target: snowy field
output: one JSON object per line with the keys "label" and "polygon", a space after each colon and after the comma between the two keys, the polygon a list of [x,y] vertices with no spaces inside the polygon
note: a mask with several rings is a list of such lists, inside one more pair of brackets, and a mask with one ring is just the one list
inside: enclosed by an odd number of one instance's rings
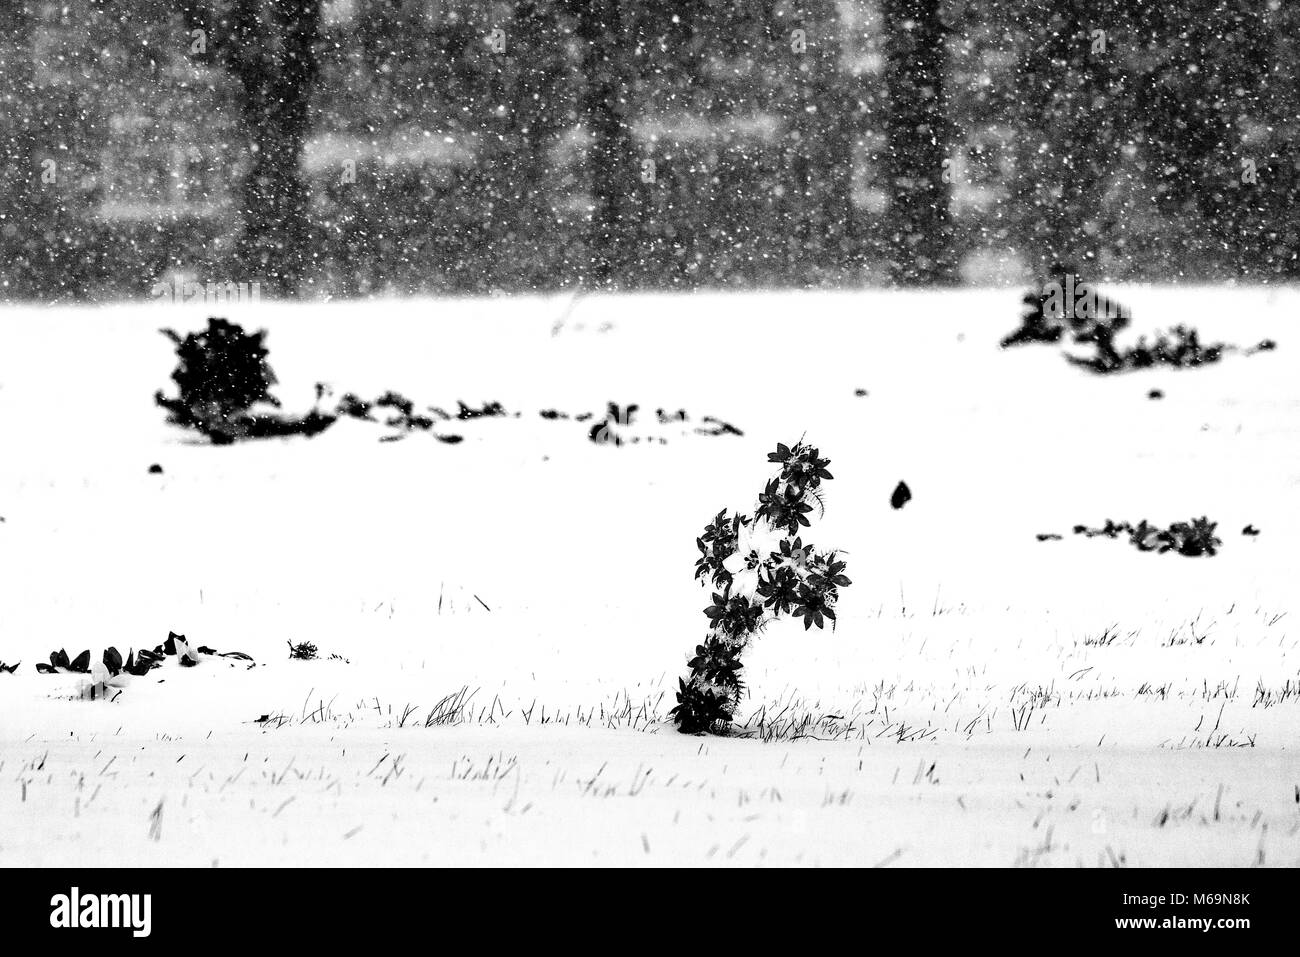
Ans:
{"label": "snowy field", "polygon": [[[0,865],[622,864],[755,865],[1300,865],[1300,615],[1294,554],[1300,538],[1300,292],[1116,287],[1140,329],[1191,323],[1208,339],[1279,341],[1279,350],[1200,369],[1095,377],[1067,364],[1056,347],[997,349],[1018,318],[1018,291],[731,294],[234,306],[216,312],[267,335],[284,407],[306,411],[318,381],[370,398],[397,389],[423,407],[500,402],[509,415],[439,424],[459,445],[346,419],[320,436],[212,447],[166,424],[152,393],[171,389],[172,345],[157,328],[197,329],[212,309],[150,304],[95,309],[3,308],[0,320],[0,660],[23,666],[0,677]],[[696,534],[722,507],[749,509],[768,474],[767,451],[804,435],[832,459],[827,512],[809,538],[844,550],[854,585],[844,591],[834,632],[778,622],[748,651],[738,737],[679,736],[665,718],[691,650],[705,635],[707,594],[692,578]],[[53,649],[153,648],[173,630],[202,645],[252,654],[256,668],[218,658],[137,678],[112,701],[78,699],[81,677],[34,672]],[[1125,542],[1071,535],[1073,525],[1144,519],[1164,524],[1203,515],[1218,522],[1223,548],[1211,559],[1139,552]],[[590,422],[540,416],[542,410],[603,414],[608,401],[640,405],[620,447],[589,441]],[[322,660],[289,661],[286,642],[317,644]],[[743,435],[698,435],[706,415],[734,425]],[[898,512],[888,502],[901,479],[915,498]],[[660,424],[655,409],[687,411],[688,421]]]}

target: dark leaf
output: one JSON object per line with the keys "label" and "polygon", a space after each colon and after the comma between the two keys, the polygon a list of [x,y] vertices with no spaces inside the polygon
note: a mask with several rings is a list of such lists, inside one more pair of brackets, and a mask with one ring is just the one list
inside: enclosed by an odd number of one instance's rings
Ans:
{"label": "dark leaf", "polygon": [[905,482],[900,481],[892,493],[890,501],[891,507],[896,510],[903,508],[912,498],[912,494],[909,488]]}

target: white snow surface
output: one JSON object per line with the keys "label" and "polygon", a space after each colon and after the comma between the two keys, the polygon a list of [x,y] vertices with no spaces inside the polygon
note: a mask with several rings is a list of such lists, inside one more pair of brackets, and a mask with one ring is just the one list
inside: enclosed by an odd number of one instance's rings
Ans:
{"label": "white snow surface", "polygon": [[[172,392],[173,351],[158,328],[197,329],[213,308],[172,305],[0,309],[0,659],[22,667],[0,678],[0,865],[614,864],[619,865],[1300,865],[1300,660],[1295,556],[1300,536],[1300,299],[1295,289],[1114,287],[1141,331],[1189,323],[1207,340],[1278,340],[1278,350],[1203,368],[1096,377],[1067,364],[1056,347],[997,348],[1018,317],[1015,290],[587,296],[240,305],[214,312],[263,329],[286,409],[309,409],[318,380],[369,399],[393,388],[424,407],[501,401],[510,416],[439,424],[459,445],[346,419],[319,436],[214,447],[167,424],[152,392]],[[665,718],[687,659],[705,633],[709,593],[692,578],[696,535],[721,508],[749,510],[768,475],[767,452],[803,437],[832,459],[825,513],[803,539],[842,550],[854,585],[843,591],[834,631],[776,622],[746,652],[740,737],[679,736]],[[136,678],[113,701],[79,699],[80,677],[35,673],[52,649],[153,648],[172,629],[196,644],[252,654],[256,667],[217,658]],[[1071,535],[1073,525],[1145,519],[1162,525],[1203,515],[1218,522],[1223,547],[1212,559],[1141,553],[1124,542]],[[640,405],[621,448],[588,441],[590,422],[542,419],[541,409],[603,414],[607,401]],[[286,643],[306,641],[335,659],[289,661]],[[706,414],[737,426],[744,436],[695,434]],[[687,410],[689,422],[659,425],[654,409]],[[901,479],[915,497],[899,512],[888,501]]]}

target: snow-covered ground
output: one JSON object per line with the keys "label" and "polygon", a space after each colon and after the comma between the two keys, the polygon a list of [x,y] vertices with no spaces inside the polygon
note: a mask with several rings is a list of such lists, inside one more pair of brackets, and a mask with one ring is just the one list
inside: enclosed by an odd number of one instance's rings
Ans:
{"label": "snow-covered ground", "polygon": [[[1246,344],[1273,337],[1279,350],[1200,369],[1095,377],[1067,365],[1056,348],[997,349],[1019,314],[1016,291],[725,294],[233,306],[217,312],[267,335],[285,408],[309,408],[317,381],[370,398],[394,388],[426,407],[499,401],[511,415],[439,425],[465,440],[452,446],[423,433],[384,443],[385,427],[345,419],[319,437],[212,447],[166,425],[152,392],[171,389],[172,347],[157,328],[197,329],[212,309],[148,304],[95,309],[3,308],[0,322],[0,660],[23,666],[0,680],[0,865],[413,863],[1267,865],[1300,863],[1300,624],[1294,559],[1300,520],[1300,292],[1117,287],[1141,329],[1190,323],[1208,337]],[[721,507],[749,509],[768,474],[767,451],[805,436],[833,460],[826,514],[807,538],[844,549],[850,577],[833,633],[779,622],[746,654],[742,733],[731,739],[682,737],[665,720],[689,653],[705,633],[707,594],[692,578],[696,534]],[[172,631],[258,661],[155,670],[110,702],[77,700],[78,677],[35,674],[52,649],[154,647]],[[1213,559],[1140,553],[1123,542],[1071,535],[1073,525],[1144,519],[1164,524],[1204,514],[1217,521],[1224,546]],[[607,401],[641,406],[623,437],[666,438],[616,446],[588,441],[591,423],[541,417],[542,409],[603,415]],[[289,661],[286,644],[305,640],[338,659]],[[733,424],[744,436],[696,434],[705,415]],[[900,512],[888,500],[900,479],[915,496]],[[686,410],[689,421],[659,424],[655,409]]]}

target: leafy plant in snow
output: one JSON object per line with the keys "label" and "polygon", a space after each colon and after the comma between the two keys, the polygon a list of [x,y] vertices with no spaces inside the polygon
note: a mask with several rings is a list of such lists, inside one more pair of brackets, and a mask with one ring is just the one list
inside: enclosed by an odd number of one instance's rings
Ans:
{"label": "leafy plant in snow", "polygon": [[132,676],[141,677],[161,666],[171,656],[183,667],[197,666],[204,656],[215,656],[252,662],[252,658],[241,652],[221,652],[209,647],[193,648],[184,636],[170,632],[166,641],[152,649],[129,651],[125,658],[115,647],[106,648],[99,662],[92,662],[91,652],[86,650],[71,658],[63,648],[51,653],[48,663],[40,662],[36,667],[39,674],[73,674],[88,675],[89,681],[82,683],[79,689],[80,697],[91,700],[113,698],[124,688]]}
{"label": "leafy plant in snow", "polygon": [[690,674],[679,682],[676,705],[670,712],[679,730],[687,734],[721,730],[732,721],[743,687],[740,656],[752,639],[768,622],[786,614],[803,620],[805,629],[834,621],[839,589],[852,584],[836,551],[820,551],[802,539],[803,530],[811,527],[811,514],[822,507],[820,487],[832,477],[817,449],[798,442],[792,449],[781,443],[767,459],[779,467],[778,474],[766,483],[752,516],[719,512],[696,540],[700,554],[694,576],[712,587],[712,602],[705,610],[710,630],[688,663]]}
{"label": "leafy plant in snow", "polygon": [[1237,352],[1247,356],[1276,349],[1276,342],[1266,339],[1248,348],[1220,342],[1202,343],[1198,330],[1180,324],[1167,331],[1157,332],[1153,341],[1149,343],[1145,336],[1140,337],[1135,346],[1122,350],[1115,348],[1112,340],[1106,340],[1105,347],[1099,349],[1095,356],[1083,358],[1070,358],[1074,362],[1098,373],[1123,372],[1162,366],[1180,369],[1193,368],[1218,362],[1227,354]]}
{"label": "leafy plant in snow", "polygon": [[1108,519],[1104,525],[1098,528],[1091,528],[1081,525],[1075,526],[1074,532],[1089,537],[1105,537],[1116,539],[1125,534],[1130,543],[1141,551],[1152,551],[1163,553],[1172,551],[1185,556],[1194,557],[1205,555],[1214,556],[1223,542],[1216,535],[1217,523],[1203,516],[1186,522],[1176,522],[1165,528],[1151,524],[1144,519],[1135,525],[1128,522],[1114,522]]}
{"label": "leafy plant in snow", "polygon": [[55,652],[51,652],[49,663],[39,662],[36,666],[38,673],[50,674],[55,673],[73,673],[84,674],[89,673],[91,656],[89,649],[74,657],[70,657],[64,648]]}
{"label": "leafy plant in snow", "polygon": [[1171,330],[1158,332],[1153,343],[1148,344],[1145,336],[1140,337],[1136,345],[1127,349],[1119,349],[1114,342],[1115,330],[1099,328],[1078,341],[1096,343],[1095,355],[1087,357],[1069,357],[1071,361],[1099,374],[1114,373],[1163,366],[1178,368],[1191,368],[1217,362],[1228,352],[1235,348],[1222,343],[1202,344],[1198,330],[1179,324]]}

